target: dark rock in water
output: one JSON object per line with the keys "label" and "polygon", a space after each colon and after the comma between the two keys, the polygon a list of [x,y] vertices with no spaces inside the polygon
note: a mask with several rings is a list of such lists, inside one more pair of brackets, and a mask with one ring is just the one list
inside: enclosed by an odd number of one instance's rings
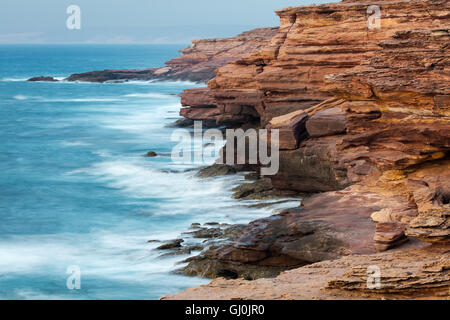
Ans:
{"label": "dark rock in water", "polygon": [[249,196],[250,195],[259,193],[270,190],[273,188],[271,182],[271,180],[266,178],[267,179],[261,179],[253,183],[246,183],[233,188],[234,194],[231,196],[235,199],[241,199]]}
{"label": "dark rock in water", "polygon": [[198,276],[212,278],[222,277],[228,279],[232,279],[243,278],[247,280],[253,280],[261,278],[271,278],[276,276],[286,269],[286,268],[274,266],[267,266],[263,267],[251,265],[244,265],[240,267],[236,266],[231,269],[229,264],[216,260],[210,260],[208,256],[200,255],[184,260],[189,264],[180,270],[180,273],[191,276]]}
{"label": "dark rock in water", "polygon": [[191,254],[191,249],[187,247],[182,247],[165,253],[160,255],[159,258],[174,256],[179,255],[187,255]]}
{"label": "dark rock in water", "polygon": [[199,223],[192,223],[190,227],[192,229],[197,229],[201,227],[201,224]]}
{"label": "dark rock in water", "polygon": [[204,249],[205,248],[201,245],[193,245],[186,247],[191,251],[200,251]]}
{"label": "dark rock in water", "polygon": [[159,243],[162,241],[158,240],[151,240],[147,241],[147,243]]}
{"label": "dark rock in water", "polygon": [[154,74],[157,69],[144,69],[142,70],[108,70],[85,72],[87,73],[73,74],[67,78],[67,81],[71,81],[94,82],[98,83],[111,82],[123,82],[127,80],[132,80],[143,81],[150,80],[154,78]]}
{"label": "dark rock in water", "polygon": [[220,237],[223,234],[220,228],[201,228],[201,229],[191,232],[187,233],[190,234],[195,238],[198,239],[207,239]]}
{"label": "dark rock in water", "polygon": [[[263,178],[259,179],[252,183],[245,183],[238,186],[232,189],[235,193],[231,196],[236,199],[249,200],[268,200],[284,198],[289,197],[293,197],[298,198],[303,195],[296,191],[290,190],[282,190],[273,188],[270,178]],[[269,204],[259,204],[263,207]]]}
{"label": "dark rock in water", "polygon": [[214,164],[214,165],[206,167],[202,169],[197,173],[197,177],[204,178],[220,176],[235,174],[236,170],[231,166],[223,164]]}
{"label": "dark rock in water", "polygon": [[176,248],[180,248],[182,243],[185,241],[182,239],[174,239],[176,240],[171,240],[164,244],[156,248],[158,250],[168,250]]}
{"label": "dark rock in water", "polygon": [[259,173],[255,172],[250,172],[252,173],[249,173],[244,176],[245,180],[251,180],[255,181],[260,179],[260,177]]}
{"label": "dark rock in water", "polygon": [[27,80],[27,81],[32,82],[58,82],[58,80],[52,77],[46,76],[40,76],[38,77],[34,77]]}
{"label": "dark rock in water", "polygon": [[227,239],[228,240],[233,241],[237,239],[241,236],[244,229],[245,229],[246,225],[242,225],[238,224],[237,225],[233,225],[226,227],[223,233],[223,238]]}
{"label": "dark rock in water", "polygon": [[155,157],[159,155],[157,153],[153,151],[151,151],[147,152],[144,156],[145,157]]}
{"label": "dark rock in water", "polygon": [[216,226],[220,224],[217,222],[206,222],[205,225],[208,226]]}

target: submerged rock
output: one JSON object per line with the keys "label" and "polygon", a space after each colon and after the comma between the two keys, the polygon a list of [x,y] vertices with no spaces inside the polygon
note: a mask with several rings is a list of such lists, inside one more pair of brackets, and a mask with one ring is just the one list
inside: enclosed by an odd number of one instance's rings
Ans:
{"label": "submerged rock", "polygon": [[34,77],[27,80],[27,81],[32,82],[58,82],[58,80],[52,77],[46,76],[40,76],[38,77]]}
{"label": "submerged rock", "polygon": [[175,121],[175,122],[168,125],[167,126],[167,127],[180,128],[193,128],[194,124],[194,120],[189,119],[185,118],[183,118]]}
{"label": "submerged rock", "polygon": [[223,164],[214,164],[212,165],[204,168],[200,170],[199,171],[196,176],[202,178],[206,178],[219,176],[230,175],[234,174],[237,172],[235,168],[231,166]]}
{"label": "submerged rock", "polygon": [[250,196],[255,196],[255,194],[260,194],[266,191],[273,189],[273,187],[270,179],[264,178],[266,179],[262,179],[255,181],[257,182],[242,184],[232,189],[235,193],[231,196],[235,199],[241,199],[246,198]]}
{"label": "submerged rock", "polygon": [[158,155],[157,153],[153,151],[151,151],[147,152],[144,156],[145,157],[157,157]]}
{"label": "submerged rock", "polygon": [[164,244],[156,248],[156,250],[168,250],[176,248],[180,248],[182,246],[181,244],[185,241],[182,239],[174,239],[176,240],[172,240],[168,241]]}
{"label": "submerged rock", "polygon": [[193,236],[193,238],[202,239],[218,238],[218,237],[222,236],[223,233],[220,228],[201,228],[201,229],[190,232],[187,232],[187,234],[189,234]]}
{"label": "submerged rock", "polygon": [[233,193],[232,197],[235,199],[248,200],[266,200],[282,198],[291,197],[298,197],[299,193],[295,191],[289,190],[282,190],[273,188],[270,178],[263,178],[259,179],[252,183],[245,183],[238,186],[232,189]]}
{"label": "submerged rock", "polygon": [[245,180],[251,180],[255,181],[260,179],[260,177],[259,173],[255,172],[250,172],[252,173],[249,173],[244,176]]}

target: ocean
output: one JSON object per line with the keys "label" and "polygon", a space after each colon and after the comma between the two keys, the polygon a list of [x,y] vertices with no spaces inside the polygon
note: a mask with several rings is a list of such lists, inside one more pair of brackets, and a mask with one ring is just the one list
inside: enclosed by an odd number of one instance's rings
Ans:
{"label": "ocean", "polygon": [[[177,239],[194,223],[216,222],[225,223],[245,223],[275,213],[283,207],[296,206],[298,202],[263,208],[252,207],[253,201],[239,201],[231,198],[231,188],[244,181],[243,174],[209,179],[196,178],[194,170],[206,164],[180,165],[171,161],[170,152],[177,143],[170,139],[174,129],[166,125],[179,119],[180,99],[177,95],[185,89],[204,85],[186,82],[142,82],[114,83],[25,82],[30,77],[46,75],[62,79],[73,73],[107,69],[135,69],[164,66],[164,62],[178,55],[184,45],[2,45],[0,51],[0,299],[151,299],[209,282],[208,279],[183,276],[172,272],[182,266],[178,262],[190,256],[161,257],[161,252],[154,249],[159,245],[147,241]],[[80,288],[68,288],[67,283],[74,265],[79,272]],[[141,157],[150,150],[160,154],[154,158]]]}

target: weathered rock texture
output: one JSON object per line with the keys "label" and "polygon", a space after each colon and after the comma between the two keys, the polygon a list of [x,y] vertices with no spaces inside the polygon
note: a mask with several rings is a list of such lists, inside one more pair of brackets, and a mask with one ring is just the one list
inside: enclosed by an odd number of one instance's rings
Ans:
{"label": "weathered rock texture", "polygon": [[254,50],[258,50],[265,46],[270,39],[278,32],[278,28],[261,28],[243,33],[233,38],[194,40],[191,46],[185,49],[181,50],[182,55],[167,62],[165,67],[159,68],[153,68],[142,70],[111,70],[95,71],[79,74],[72,75],[65,80],[72,81],[102,82],[111,81],[142,80],[185,80],[197,82],[206,82],[214,77],[217,68],[235,60],[242,58],[251,54]]}
{"label": "weathered rock texture", "polygon": [[[286,211],[281,215],[252,222],[237,241],[224,247],[205,252],[200,262],[194,262],[186,267],[188,273],[208,276],[231,275],[252,279],[276,274],[277,270],[295,268],[307,264],[349,256],[336,261],[306,267],[284,274],[275,280],[262,280],[253,284],[235,282],[230,288],[244,287],[258,291],[270,283],[285,286],[286,275],[298,274],[300,279],[277,298],[303,297],[296,285],[313,269],[331,282],[327,288],[364,291],[362,269],[350,271],[349,265],[376,261],[387,270],[385,294],[399,295],[412,294],[418,297],[449,297],[448,256],[450,241],[449,217],[450,213],[450,5],[448,1],[413,0],[409,1],[381,1],[381,30],[367,30],[367,1],[351,2],[293,8],[278,11],[282,24],[280,32],[264,50],[220,68],[215,79],[209,82],[208,89],[186,92],[184,104],[194,95],[199,102],[201,95],[208,97],[208,120],[238,124],[247,121],[251,114],[268,128],[280,130],[280,172],[271,178],[274,187],[306,192],[326,191],[304,201],[303,207]],[[358,257],[354,254],[372,254],[397,247],[406,248],[411,237],[438,244],[419,251]],[[334,267],[343,264],[338,280],[331,281],[327,266]],[[197,112],[196,117],[201,119],[202,109],[195,107],[181,110],[183,115]],[[216,292],[213,284],[204,291]],[[247,291],[249,298],[262,297]]]}
{"label": "weathered rock texture", "polygon": [[[177,299],[182,300],[256,300],[271,299],[275,300],[338,299],[448,299],[450,294],[450,251],[448,246],[433,245],[419,249],[397,250],[371,255],[355,255],[342,258],[338,260],[326,261],[287,271],[275,278],[261,279],[254,281],[217,279],[206,285],[163,297],[163,300]],[[371,272],[375,266],[380,272],[380,286],[372,286],[377,283],[371,281],[369,276],[377,275]]]}
{"label": "weathered rock texture", "polygon": [[[209,90],[200,89],[202,94],[195,94],[196,89],[186,91],[183,101],[183,105],[197,110],[182,110],[182,115],[189,118],[201,119],[204,111],[206,119],[215,118],[218,124],[222,122],[240,124],[253,117],[265,125],[273,118],[293,111],[305,109],[317,104],[334,95],[330,92],[322,89],[325,75],[340,73],[365,63],[379,48],[378,43],[393,36],[396,31],[420,28],[439,28],[447,21],[449,3],[445,0],[414,0],[412,1],[379,1],[382,17],[380,29],[368,29],[367,21],[369,16],[367,10],[372,1],[346,1],[341,3],[296,7],[277,11],[281,21],[281,27],[269,45],[247,57],[237,60],[218,69],[216,78],[207,83]],[[213,111],[211,101],[212,97],[215,102]],[[209,109],[201,109],[207,105]]]}

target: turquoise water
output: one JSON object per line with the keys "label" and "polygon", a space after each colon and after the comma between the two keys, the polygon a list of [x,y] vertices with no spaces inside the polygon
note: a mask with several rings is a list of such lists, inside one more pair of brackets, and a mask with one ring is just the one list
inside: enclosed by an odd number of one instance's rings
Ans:
{"label": "turquoise water", "polygon": [[[66,77],[72,73],[109,68],[141,68],[162,66],[165,61],[177,55],[182,46],[160,45],[132,46],[0,46],[0,299],[156,299],[163,295],[208,282],[204,279],[185,277],[171,273],[186,256],[161,258],[150,239],[175,239],[194,222],[246,222],[270,214],[272,209],[254,209],[230,198],[230,188],[244,179],[240,176],[201,180],[190,169],[199,165],[183,166],[173,163],[168,155],[175,144],[170,138],[173,129],[164,126],[178,119],[180,105],[178,93],[197,84],[182,82],[133,82],[121,84],[59,83],[30,83],[25,81],[28,77],[43,75]],[[81,273],[81,290],[69,290],[66,285],[68,266],[79,266]],[[145,158],[140,156],[150,150],[162,155],[155,158]]]}

